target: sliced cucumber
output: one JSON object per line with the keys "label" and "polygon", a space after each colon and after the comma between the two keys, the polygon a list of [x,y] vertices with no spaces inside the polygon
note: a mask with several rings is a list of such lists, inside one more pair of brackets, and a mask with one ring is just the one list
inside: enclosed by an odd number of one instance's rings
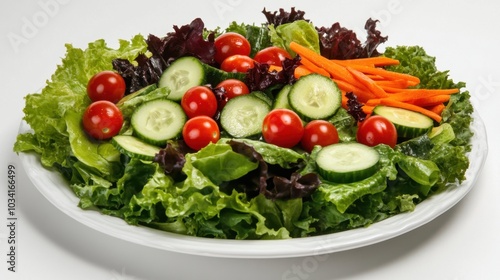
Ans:
{"label": "sliced cucumber", "polygon": [[379,105],[381,106],[374,107],[373,114],[382,116],[386,118],[394,124],[397,130],[398,136],[400,138],[412,138],[428,133],[432,129],[434,125],[434,121],[430,118],[420,113],[400,108]]}
{"label": "sliced cucumber", "polygon": [[288,98],[291,107],[305,120],[322,119],[326,119],[332,116],[341,106],[341,92],[335,83],[330,78],[317,74],[312,74],[302,77],[294,84],[290,90]]}
{"label": "sliced cucumber", "polygon": [[348,183],[362,180],[374,174],[377,170],[380,156],[374,148],[355,142],[345,142],[331,145],[324,147],[318,152],[316,161],[319,174],[327,180],[332,182],[341,183]]}
{"label": "sliced cucumber", "polygon": [[146,142],[151,144],[160,146],[165,145],[167,140],[176,138],[180,135],[187,118],[181,106],[177,103],[171,100],[165,99],[156,99],[144,103],[138,107],[131,117],[131,124],[136,136]]}
{"label": "sliced cucumber", "polygon": [[455,139],[455,134],[452,126],[448,123],[444,123],[440,125],[440,126],[432,128],[428,135],[431,140],[432,143],[437,144],[449,143]]}
{"label": "sliced cucumber", "polygon": [[188,56],[179,58],[172,63],[163,73],[158,83],[159,87],[167,87],[170,91],[168,98],[177,101],[181,100],[185,92],[192,87],[202,85],[205,83],[205,69],[200,61],[194,57]]}
{"label": "sliced cucumber", "polygon": [[118,135],[112,138],[111,142],[117,150],[121,153],[126,155],[132,158],[138,158],[144,160],[153,160],[156,154],[160,151],[159,147],[148,144],[133,136],[127,135]]}
{"label": "sliced cucumber", "polygon": [[235,97],[229,100],[222,110],[220,118],[221,125],[224,130],[233,137],[240,138],[252,136],[261,133],[262,129],[262,122],[266,115],[270,112],[271,108],[267,102],[251,94],[246,94]]}
{"label": "sliced cucumber", "polygon": [[288,96],[290,91],[292,87],[292,85],[285,85],[278,93],[276,96],[275,101],[274,99],[273,109],[278,109],[282,108],[287,109],[292,109],[288,101]]}
{"label": "sliced cucumber", "polygon": [[206,83],[210,84],[214,87],[220,83],[221,82],[228,79],[236,79],[242,81],[244,81],[245,77],[245,73],[233,72],[227,72],[209,65],[204,63],[202,63],[203,68],[204,68],[206,80]]}
{"label": "sliced cucumber", "polygon": [[119,107],[123,105],[126,102],[130,100],[135,97],[145,95],[154,90],[157,89],[157,85],[156,84],[152,84],[147,86],[132,93],[125,96],[116,103],[117,106]]}
{"label": "sliced cucumber", "polygon": [[265,92],[259,91],[254,91],[250,93],[266,102],[269,106],[272,106],[273,102],[273,101],[270,96],[268,96]]}

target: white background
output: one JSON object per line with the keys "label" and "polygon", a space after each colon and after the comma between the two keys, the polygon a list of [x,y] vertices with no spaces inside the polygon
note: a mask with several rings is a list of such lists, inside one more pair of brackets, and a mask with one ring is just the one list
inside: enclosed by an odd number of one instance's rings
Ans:
{"label": "white background", "polygon": [[[179,1],[112,1],[38,0],[34,1],[2,1],[0,5],[0,86],[1,125],[0,150],[0,279],[103,279],[107,280],[154,279],[446,279],[500,279],[500,199],[498,111],[500,84],[500,61],[499,56],[500,36],[498,18],[500,1],[404,1],[400,0],[368,1],[247,1],[239,0]],[[65,42],[84,49],[88,42],[104,37],[113,48],[120,38],[129,39],[136,33],[162,35],[171,31],[173,25],[183,25],[200,16],[209,28],[228,25],[232,21],[258,24],[266,19],[261,12],[264,7],[272,11],[282,7],[288,10],[292,5],[306,12],[306,16],[319,26],[339,21],[345,27],[361,32],[365,21],[370,17],[381,20],[379,27],[390,39],[385,45],[422,45],[430,55],[436,56],[439,70],[451,69],[450,74],[455,81],[465,81],[474,98],[474,104],[488,130],[489,156],[474,188],[463,200],[446,213],[418,229],[384,242],[361,248],[327,255],[313,263],[308,257],[261,260],[212,258],[170,252],[144,247],[115,238],[89,228],[59,211],[40,194],[26,176],[12,147],[23,115],[24,96],[29,93],[38,92],[65,54]],[[9,163],[17,167],[17,273],[7,271],[7,249],[8,245],[6,172]],[[301,273],[290,274],[295,269],[300,269]]]}

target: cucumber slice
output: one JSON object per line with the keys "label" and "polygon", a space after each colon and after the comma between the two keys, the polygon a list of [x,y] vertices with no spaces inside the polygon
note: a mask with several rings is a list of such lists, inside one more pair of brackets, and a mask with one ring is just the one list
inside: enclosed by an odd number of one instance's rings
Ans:
{"label": "cucumber slice", "polygon": [[134,133],[137,137],[150,144],[160,146],[165,145],[167,140],[175,138],[182,134],[182,130],[187,118],[181,106],[176,102],[166,99],[156,99],[144,103],[138,107],[131,117],[131,123]]}
{"label": "cucumber slice", "polygon": [[126,103],[128,101],[135,97],[145,95],[154,90],[158,87],[157,86],[156,84],[152,84],[147,86],[132,93],[125,96],[116,103],[117,106],[119,107]]}
{"label": "cucumber slice", "polygon": [[272,106],[273,102],[273,101],[265,92],[259,91],[254,91],[250,93],[266,102],[269,106]]}
{"label": "cucumber slice", "polygon": [[276,96],[275,101],[274,99],[273,109],[278,109],[282,108],[287,109],[292,109],[288,101],[288,96],[290,91],[292,87],[292,85],[285,85],[278,93]]}
{"label": "cucumber slice", "polygon": [[452,126],[448,123],[444,123],[440,125],[440,126],[432,128],[428,135],[431,140],[432,143],[437,144],[449,143],[455,139],[455,134]]}
{"label": "cucumber slice", "polygon": [[288,98],[291,107],[305,120],[326,119],[334,115],[337,110],[341,107],[341,92],[335,83],[330,78],[317,74],[312,74],[302,77],[294,84],[290,90]]}
{"label": "cucumber slice", "polygon": [[228,79],[236,79],[242,81],[244,81],[246,75],[245,73],[233,72],[227,72],[209,65],[204,63],[202,63],[205,73],[206,83],[210,84],[214,87],[220,83],[221,82]]}
{"label": "cucumber slice", "polygon": [[111,142],[116,149],[121,153],[126,155],[132,158],[138,158],[144,160],[153,160],[156,154],[159,153],[160,149],[159,147],[148,144],[133,136],[127,135],[117,135],[111,139]]}
{"label": "cucumber slice", "polygon": [[168,98],[177,101],[181,100],[185,92],[192,87],[202,85],[205,83],[205,73],[203,65],[196,57],[186,56],[177,59],[164,71],[158,83],[159,87],[167,87],[170,91]]}
{"label": "cucumber slice", "polygon": [[375,107],[373,111],[373,115],[379,115],[385,117],[395,125],[399,138],[412,138],[428,133],[432,129],[434,125],[434,121],[430,118],[420,113],[400,108],[391,107],[387,106],[380,105]]}
{"label": "cucumber slice", "polygon": [[224,130],[233,137],[238,138],[242,138],[256,135],[262,132],[262,122],[266,115],[270,112],[271,108],[267,102],[251,94],[246,94],[235,97],[229,100],[222,110],[220,118],[221,125]]}
{"label": "cucumber slice", "polygon": [[319,174],[328,181],[339,183],[348,183],[362,180],[374,174],[377,170],[380,156],[374,148],[355,142],[348,142],[335,144],[324,147],[318,152],[316,161]]}

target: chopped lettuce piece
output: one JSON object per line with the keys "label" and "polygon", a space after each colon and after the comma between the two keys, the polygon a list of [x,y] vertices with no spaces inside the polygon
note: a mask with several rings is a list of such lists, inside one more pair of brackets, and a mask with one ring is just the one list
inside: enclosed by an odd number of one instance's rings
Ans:
{"label": "chopped lettuce piece", "polygon": [[310,23],[304,20],[298,20],[291,23],[288,23],[277,26],[269,25],[269,31],[271,39],[273,45],[279,47],[288,51],[292,56],[296,55],[294,51],[290,49],[289,44],[293,41],[298,43],[303,46],[307,47],[316,52],[320,54],[319,39],[318,34],[314,26]]}

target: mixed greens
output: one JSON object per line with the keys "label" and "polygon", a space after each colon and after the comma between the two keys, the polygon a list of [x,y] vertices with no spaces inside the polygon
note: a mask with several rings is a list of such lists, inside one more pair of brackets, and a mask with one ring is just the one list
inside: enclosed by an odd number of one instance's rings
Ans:
{"label": "mixed greens", "polygon": [[[177,28],[163,37],[135,35],[131,40],[121,40],[118,49],[109,48],[103,40],[98,40],[81,49],[66,44],[67,53],[41,93],[27,94],[24,119],[34,131],[18,135],[14,148],[16,152],[34,152],[40,155],[41,164],[62,174],[80,201],[79,206],[84,209],[97,209],[103,213],[121,218],[131,225],[142,225],[171,232],[202,237],[234,239],[280,239],[320,235],[366,226],[403,212],[413,211],[418,203],[454,184],[463,182],[469,163],[467,153],[470,149],[472,109],[464,83],[455,83],[448,76],[448,72],[436,70],[435,59],[418,46],[387,47],[382,54],[377,51],[378,45],[387,41],[375,28],[376,21],[369,19],[365,27],[368,34],[366,42],[361,43],[353,32],[336,23],[329,27],[316,27],[299,11],[263,12],[268,22],[260,25],[233,22],[228,28],[206,29],[201,18]],[[95,73],[105,70],[115,70],[124,77],[130,98],[120,106],[126,119],[143,102],[161,97],[164,93],[160,88],[133,97],[133,93],[158,83],[162,73],[177,59],[184,56],[193,56],[215,68],[213,39],[223,32],[238,32],[251,42],[253,55],[259,50],[272,45],[287,49],[291,41],[299,42],[330,59],[349,59],[382,55],[399,60],[399,65],[387,67],[395,71],[419,77],[421,82],[417,87],[436,89],[460,88],[461,92],[452,96],[442,114],[442,122],[436,125],[453,133],[432,137],[427,134],[400,142],[393,148],[383,144],[374,147],[380,157],[378,170],[366,179],[348,183],[332,183],[319,176],[315,159],[322,148],[316,147],[310,154],[298,149],[282,148],[257,139],[232,139],[226,136],[198,151],[192,151],[179,140],[168,141],[152,161],[123,155],[110,141],[97,141],[87,136],[81,125],[82,114],[90,103],[86,91],[87,82]],[[295,83],[292,73],[297,60],[289,60],[280,72],[271,72],[266,65],[258,65],[246,74],[245,81],[252,90],[262,91],[271,96],[287,85]],[[352,99],[348,109],[340,108],[329,120],[337,128],[341,142],[355,141],[361,105]],[[124,130],[131,129],[126,120]]]}

